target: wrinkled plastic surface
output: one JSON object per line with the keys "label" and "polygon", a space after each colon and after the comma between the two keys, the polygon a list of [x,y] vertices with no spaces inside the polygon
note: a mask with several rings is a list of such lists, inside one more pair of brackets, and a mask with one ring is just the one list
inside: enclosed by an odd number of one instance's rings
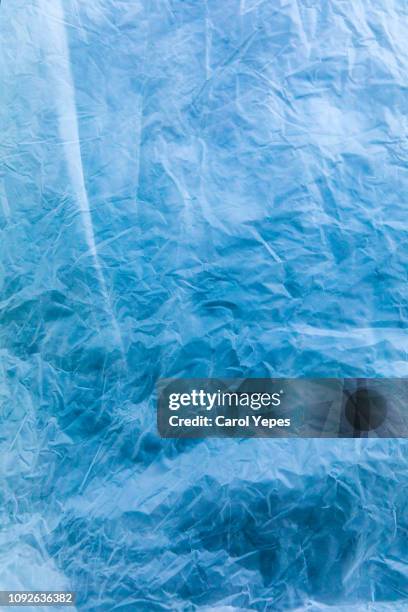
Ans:
{"label": "wrinkled plastic surface", "polygon": [[407,376],[407,131],[407,9],[399,0],[235,0],[145,1],[4,0],[1,5],[1,185],[0,189],[1,375],[1,589],[74,589],[80,610],[408,610],[407,543],[407,444],[398,440],[248,440],[164,441],[156,435],[154,385],[158,376]]}

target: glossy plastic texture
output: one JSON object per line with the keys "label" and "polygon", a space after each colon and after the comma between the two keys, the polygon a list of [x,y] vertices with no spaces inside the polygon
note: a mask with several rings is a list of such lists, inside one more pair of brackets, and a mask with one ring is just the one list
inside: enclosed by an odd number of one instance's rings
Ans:
{"label": "glossy plastic texture", "polygon": [[99,611],[290,610],[407,610],[407,443],[399,440],[161,440],[157,435],[154,385],[157,377],[407,376],[407,8],[401,0],[91,0],[4,0],[0,7],[1,136],[0,239],[1,558],[0,588],[77,590],[79,610]]}

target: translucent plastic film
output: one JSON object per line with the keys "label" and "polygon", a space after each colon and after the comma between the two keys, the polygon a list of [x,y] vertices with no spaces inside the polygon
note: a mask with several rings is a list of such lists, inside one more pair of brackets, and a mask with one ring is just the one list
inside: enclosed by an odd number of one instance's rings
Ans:
{"label": "translucent plastic film", "polygon": [[162,440],[157,432],[155,385],[158,378],[407,377],[407,120],[408,28],[406,3],[398,0],[3,0],[0,6],[0,327],[1,483],[0,590],[76,591],[76,608],[81,611],[334,610],[407,611],[408,605],[407,546],[407,443],[401,439],[329,440],[271,439]]}

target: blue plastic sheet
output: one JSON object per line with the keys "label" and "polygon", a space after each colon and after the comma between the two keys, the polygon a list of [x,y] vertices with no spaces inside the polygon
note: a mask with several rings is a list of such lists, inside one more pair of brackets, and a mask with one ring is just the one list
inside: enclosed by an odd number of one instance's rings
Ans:
{"label": "blue plastic sheet", "polygon": [[398,440],[226,440],[182,441],[162,440],[157,436],[154,386],[157,377],[407,376],[407,99],[408,41],[407,8],[400,0],[114,0],[4,0],[1,5],[0,356],[1,448],[1,589],[71,589],[78,593],[77,609],[94,611],[231,610],[407,610],[407,444]]}

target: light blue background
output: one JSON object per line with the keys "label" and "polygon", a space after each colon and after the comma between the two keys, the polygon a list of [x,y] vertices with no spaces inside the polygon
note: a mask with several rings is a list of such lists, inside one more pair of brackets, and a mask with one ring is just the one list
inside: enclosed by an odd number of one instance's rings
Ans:
{"label": "light blue background", "polygon": [[407,445],[401,440],[250,440],[162,441],[156,435],[154,385],[158,376],[407,376],[407,8],[397,0],[189,0],[91,0],[6,0],[1,3],[0,98],[0,268],[1,536],[0,589],[76,589],[79,610],[159,611],[164,610],[407,610]]}

